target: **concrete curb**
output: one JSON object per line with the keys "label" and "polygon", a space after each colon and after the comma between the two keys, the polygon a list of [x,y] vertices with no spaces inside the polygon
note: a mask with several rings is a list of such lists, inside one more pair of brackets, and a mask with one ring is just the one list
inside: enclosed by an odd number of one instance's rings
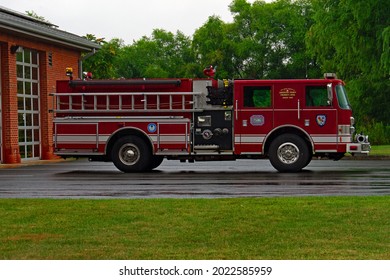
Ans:
{"label": "concrete curb", "polygon": [[8,169],[24,167],[28,166],[45,165],[45,164],[58,163],[67,162],[77,160],[75,159],[55,159],[51,160],[36,160],[26,161],[21,163],[15,164],[0,164],[0,169]]}

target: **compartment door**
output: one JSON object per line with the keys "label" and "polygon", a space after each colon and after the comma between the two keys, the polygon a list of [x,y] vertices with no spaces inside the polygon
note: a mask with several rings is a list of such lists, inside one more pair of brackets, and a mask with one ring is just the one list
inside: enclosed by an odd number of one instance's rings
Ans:
{"label": "compartment door", "polygon": [[245,85],[241,84],[236,88],[235,97],[235,148],[235,154],[261,154],[262,152],[264,140],[268,132],[272,130],[274,120],[273,119],[273,111],[272,86],[261,84]]}
{"label": "compartment door", "polygon": [[54,145],[56,154],[60,154],[68,152],[74,152],[82,154],[89,154],[96,153],[98,149],[99,140],[98,127],[98,123],[55,123],[54,140]]}

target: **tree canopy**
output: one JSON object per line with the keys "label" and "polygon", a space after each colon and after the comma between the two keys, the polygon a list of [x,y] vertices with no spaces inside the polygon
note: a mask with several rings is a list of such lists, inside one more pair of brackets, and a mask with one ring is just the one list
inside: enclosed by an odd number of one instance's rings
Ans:
{"label": "tree canopy", "polygon": [[387,0],[311,0],[314,23],[307,33],[307,41],[309,48],[325,72],[334,71],[347,82],[354,108],[360,119],[367,121],[373,120],[388,123],[390,119],[390,111],[388,107],[390,103],[390,59],[389,55],[390,49],[390,6]]}

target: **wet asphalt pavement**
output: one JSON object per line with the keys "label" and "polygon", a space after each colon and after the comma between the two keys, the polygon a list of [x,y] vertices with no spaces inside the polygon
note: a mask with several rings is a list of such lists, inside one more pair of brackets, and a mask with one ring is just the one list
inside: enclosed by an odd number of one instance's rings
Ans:
{"label": "wet asphalt pavement", "polygon": [[234,197],[329,196],[367,196],[390,195],[390,160],[342,160],[337,162],[326,160],[313,160],[309,166],[299,173],[278,173],[267,160],[241,160],[230,162],[211,162],[181,163],[177,161],[165,161],[158,169],[150,173],[126,174],[120,172],[110,163],[89,162],[85,160],[70,160],[62,162],[55,162],[26,165],[15,168],[0,168],[0,198],[154,198],[211,198]]}

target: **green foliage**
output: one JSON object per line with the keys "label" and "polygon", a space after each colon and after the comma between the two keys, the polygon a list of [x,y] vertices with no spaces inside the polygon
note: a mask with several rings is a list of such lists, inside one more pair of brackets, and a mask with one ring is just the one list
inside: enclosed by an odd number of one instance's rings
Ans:
{"label": "green foliage", "polygon": [[40,16],[34,11],[32,10],[30,11],[26,11],[26,14],[31,17],[46,23],[50,24],[50,22],[49,21],[44,18],[46,17]]}
{"label": "green foliage", "polygon": [[236,0],[229,6],[234,17],[234,23],[225,23],[219,17],[211,16],[205,24],[195,31],[192,40],[179,31],[175,34],[159,29],[155,29],[150,37],[144,37],[130,45],[124,46],[119,38],[108,42],[101,42],[102,46],[101,54],[87,59],[84,68],[94,72],[96,78],[102,78],[123,77],[127,78],[180,77],[204,77],[202,69],[210,65],[217,66],[217,77],[222,78],[293,78],[316,77],[320,75],[318,66],[308,53],[304,43],[305,35],[312,22],[311,16],[312,11],[307,1],[280,0],[272,3],[257,1],[251,4],[245,0]]}
{"label": "green foliage", "polygon": [[124,46],[122,40],[118,39],[114,39],[109,42],[101,42],[102,48],[99,52],[85,61],[83,68],[93,72],[95,78],[157,78],[180,77],[191,76],[190,70],[192,66],[193,58],[191,50],[191,40],[179,31],[175,34],[159,29],[153,30],[152,37],[144,37],[130,45]]}
{"label": "green foliage", "polygon": [[389,108],[390,102],[390,80],[381,78],[367,77],[362,76],[362,77],[357,78],[347,81],[347,86],[348,92],[354,111],[355,118],[363,123],[382,122],[386,124],[390,124],[390,112]]}
{"label": "green foliage", "polygon": [[[203,72],[204,66],[210,64],[200,62],[195,59],[194,48],[196,40],[192,41],[191,39],[180,32],[176,34],[159,29],[155,29],[150,37],[144,37],[130,45],[123,46],[118,38],[108,42],[101,41],[102,49],[95,55],[85,61],[84,68],[89,71],[93,71],[95,78],[117,78],[121,77],[128,78],[152,78],[185,77],[203,77]],[[213,58],[214,53],[203,57],[203,61],[213,62],[211,64],[218,64],[216,59]],[[92,37],[91,40],[97,40]]]}
{"label": "green foliage", "polygon": [[383,45],[383,52],[381,58],[381,67],[389,76],[390,72],[390,26],[389,26],[385,28],[382,33]]}
{"label": "green foliage", "polygon": [[231,28],[231,24],[225,24],[219,17],[213,16],[208,18],[208,20],[203,26],[196,31],[193,37],[192,45],[199,68],[197,72],[202,76],[202,70],[207,66],[212,65],[217,68],[217,75],[221,78],[231,77],[234,72],[235,62],[235,58],[233,50],[233,43],[229,38],[229,33]]}
{"label": "green foliage", "polygon": [[372,122],[370,123],[361,125],[357,125],[357,132],[359,133],[361,132],[369,136],[369,140],[372,145],[386,145],[390,144],[390,125],[385,125],[381,122]]}
{"label": "green foliage", "polygon": [[100,79],[115,78],[117,75],[117,73],[115,65],[115,61],[120,52],[124,42],[120,39],[112,39],[111,41],[107,42],[101,39],[97,39],[94,35],[87,34],[86,38],[92,40],[101,44],[102,48],[96,53],[83,61],[83,70],[93,72],[93,77],[96,79]]}
{"label": "green foliage", "polygon": [[324,72],[335,72],[347,82],[350,98],[357,117],[365,122],[378,122],[389,123],[390,113],[388,109],[390,102],[390,49],[390,6],[386,0],[311,0],[314,13],[314,23],[311,27],[307,37],[308,46],[320,64]]}
{"label": "green foliage", "polygon": [[247,70],[245,75],[255,78],[302,78],[309,77],[313,74],[318,78],[317,71],[311,74],[312,66],[317,67],[311,62],[304,43],[305,35],[311,23],[311,11],[308,5],[303,1],[298,1],[282,0],[270,3],[266,3],[262,1],[256,1],[251,6],[244,0],[237,0],[232,3],[231,9],[235,15],[235,21],[238,26],[238,30],[244,30],[243,34],[244,38],[243,43],[248,55],[244,60],[250,63],[244,63]]}

